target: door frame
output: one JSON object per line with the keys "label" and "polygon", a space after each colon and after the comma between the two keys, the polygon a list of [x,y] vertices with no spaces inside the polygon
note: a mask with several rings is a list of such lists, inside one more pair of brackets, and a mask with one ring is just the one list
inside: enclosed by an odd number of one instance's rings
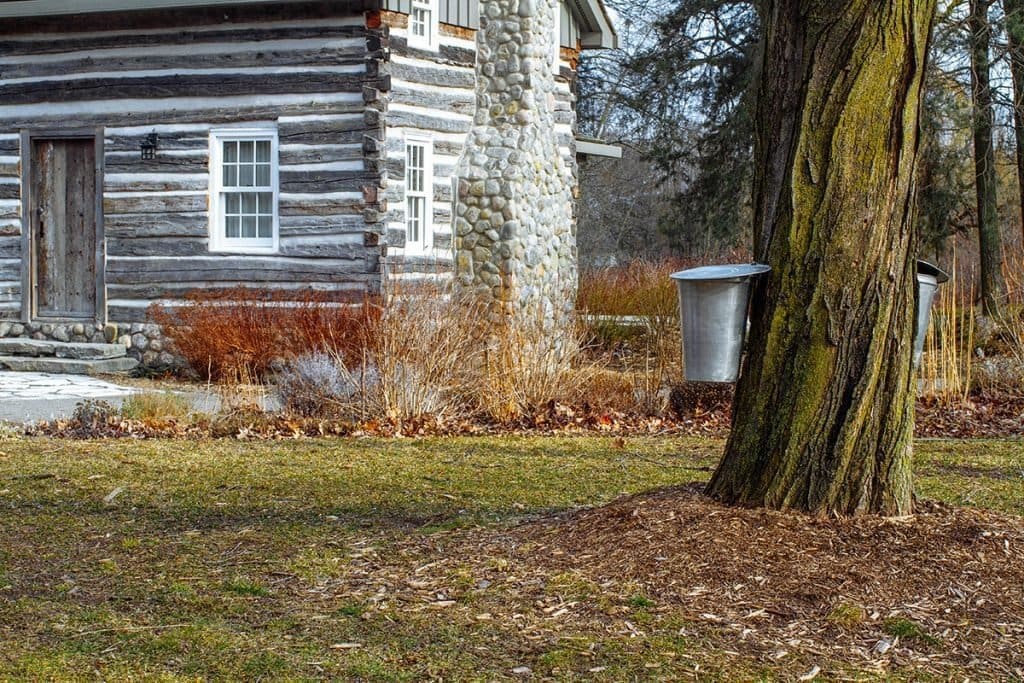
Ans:
{"label": "door frame", "polygon": [[94,140],[95,194],[94,201],[96,241],[95,258],[95,323],[104,326],[107,322],[106,282],[105,277],[106,249],[103,204],[104,170],[105,166],[104,155],[105,144],[103,127],[82,128],[29,129],[21,130],[22,208],[22,323],[28,323],[42,319],[37,315],[36,246],[32,228],[32,213],[36,198],[33,186],[33,176],[34,142],[42,140]]}

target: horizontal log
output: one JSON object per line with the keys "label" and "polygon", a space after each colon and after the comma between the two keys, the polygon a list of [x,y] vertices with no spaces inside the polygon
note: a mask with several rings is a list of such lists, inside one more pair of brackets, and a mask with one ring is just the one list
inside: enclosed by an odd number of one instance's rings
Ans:
{"label": "horizontal log", "polygon": [[451,255],[439,250],[425,255],[407,255],[399,253],[389,254],[385,264],[392,275],[409,274],[440,275],[452,275],[453,261]]}
{"label": "horizontal log", "polygon": [[281,238],[304,236],[320,236],[350,234],[362,234],[367,228],[361,214],[356,215],[327,215],[319,216],[313,215],[302,217],[281,217],[279,231]]}
{"label": "horizontal log", "polygon": [[123,237],[132,236],[137,238],[192,237],[208,237],[208,215],[205,211],[193,213],[122,214],[109,215],[105,217],[105,229],[107,237]]}
{"label": "horizontal log", "polygon": [[365,136],[384,138],[384,127],[379,124],[369,124],[361,118],[354,117],[350,120],[315,120],[298,124],[284,123],[279,126],[278,133],[280,144],[294,145],[298,144],[311,146],[318,145],[361,145]]}
{"label": "horizontal log", "polygon": [[6,259],[0,260],[0,281],[20,281],[22,274],[22,264],[20,258],[14,259]]}
{"label": "horizontal log", "polygon": [[226,97],[238,95],[304,94],[320,93],[361,92],[363,85],[384,88],[385,77],[373,79],[364,75],[343,73],[301,72],[281,74],[238,74],[230,76],[205,74],[191,75],[130,77],[120,76],[85,78],[60,82],[59,87],[47,82],[29,82],[0,85],[0,100],[5,106],[49,102],[60,102],[187,97]]}
{"label": "horizontal log", "polygon": [[14,216],[7,217],[3,217],[2,214],[4,210],[0,208],[0,237],[19,236],[21,235],[21,229],[22,225],[21,220]]}
{"label": "horizontal log", "polygon": [[283,169],[291,165],[313,163],[323,163],[343,161],[356,161],[365,159],[361,144],[357,143],[352,143],[348,145],[338,144],[323,144],[306,146],[299,148],[282,146],[279,152],[279,164]]}
{"label": "horizontal log", "polygon": [[[391,74],[394,80],[400,80],[413,83],[456,89],[467,90],[471,92],[475,91],[476,81],[475,70],[472,65],[468,65],[464,68],[455,68],[440,66],[433,62],[425,62],[421,64],[390,62],[387,66],[387,72]],[[430,63],[434,66],[426,66]],[[397,83],[392,85],[397,87]]]}
{"label": "horizontal log", "polygon": [[0,259],[20,259],[22,255],[22,241],[19,236],[4,236],[0,238]]}
{"label": "horizontal log", "polygon": [[195,282],[230,281],[255,285],[264,283],[287,282],[335,282],[343,279],[352,280],[355,276],[369,278],[365,259],[309,259],[244,255],[212,255],[204,257],[182,258],[108,258],[107,283],[112,284],[136,284],[148,282]]}
{"label": "horizontal log", "polygon": [[156,194],[134,197],[105,197],[103,204],[105,215],[121,214],[186,213],[206,211],[208,207],[208,198],[206,194],[190,195],[165,195]]}
{"label": "horizontal log", "polygon": [[20,183],[0,183],[0,200],[19,199],[21,194],[20,189]]}
{"label": "horizontal log", "polygon": [[327,241],[315,242],[292,242],[282,239],[279,249],[280,255],[290,257],[323,258],[367,259],[371,254],[365,246],[360,242],[356,244]]}
{"label": "horizontal log", "polygon": [[[209,137],[208,132],[198,132],[193,130],[185,131],[162,131],[158,133],[158,150],[163,151],[193,151],[204,154],[208,152],[209,146]],[[108,154],[112,152],[130,152],[137,155],[140,151],[140,145],[152,131],[146,131],[133,135],[112,135],[108,133],[105,137],[105,150]]]}
{"label": "horizontal log", "polygon": [[454,90],[445,93],[424,90],[413,84],[402,83],[394,87],[390,95],[390,103],[395,104],[403,104],[427,108],[443,112],[447,112],[471,116],[475,113],[476,97],[472,91]]}
{"label": "horizontal log", "polygon": [[[358,38],[367,36],[366,28],[359,22],[346,21],[352,14],[331,10],[325,17],[321,12],[322,23],[301,26],[271,25],[269,22],[305,19],[294,7],[275,17],[250,12],[248,16],[235,18],[233,23],[244,23],[238,28],[231,28],[229,14],[239,8],[213,7],[210,23],[225,27],[218,30],[195,30],[204,24],[202,8],[190,8],[188,12],[106,13],[98,17],[76,17],[76,31],[87,32],[90,23],[96,26],[91,30],[108,32],[97,35],[81,36],[67,32],[67,20],[63,17],[51,19],[49,27],[26,20],[8,21],[4,33],[55,33],[66,38],[46,41],[0,40],[0,53],[13,55],[54,54],[74,51],[93,52],[98,50],[134,47],[156,47],[169,44],[192,45],[196,44],[319,38]],[[260,20],[268,23],[267,27],[253,27],[250,22]],[[128,33],[108,33],[117,29],[120,23]],[[147,25],[151,29],[164,30],[143,32]],[[271,6],[264,5],[261,10]]]}
{"label": "horizontal log", "polygon": [[196,99],[190,98],[159,100],[161,107],[134,111],[127,105],[120,112],[95,112],[70,114],[59,107],[32,107],[28,113],[19,114],[20,108],[10,108],[14,113],[4,115],[4,103],[0,100],[0,130],[15,130],[23,128],[57,127],[75,128],[167,125],[200,122],[213,125],[226,124],[243,124],[248,121],[265,121],[289,116],[346,113],[354,103],[339,99],[320,101],[296,93],[284,103],[249,102],[245,104],[225,103],[219,98]]}
{"label": "horizontal log", "polygon": [[446,133],[457,133],[461,134],[468,133],[473,122],[468,119],[452,119],[430,113],[426,113],[395,110],[389,110],[388,115],[388,127],[407,127]]}
{"label": "horizontal log", "polygon": [[189,173],[193,174],[206,172],[208,168],[208,152],[201,155],[189,156],[173,156],[162,154],[158,150],[155,159],[141,160],[141,153],[137,153],[132,156],[121,155],[117,156],[105,155],[105,169],[107,173]]}
{"label": "horizontal log", "polygon": [[187,54],[187,49],[176,55],[160,54],[159,48],[154,54],[97,58],[89,57],[57,61],[6,63],[0,64],[0,82],[16,78],[38,78],[69,75],[80,73],[128,73],[144,70],[176,70],[185,71],[201,68],[245,68],[317,65],[356,66],[364,63],[366,59],[365,42],[345,48],[325,47],[314,49],[275,49],[270,46],[262,50],[255,50],[232,43],[223,43],[223,52],[211,53],[207,51],[197,54]]}
{"label": "horizontal log", "polygon": [[409,47],[407,39],[403,36],[393,35],[390,39],[390,46],[393,53],[399,55],[447,65],[466,67],[474,67],[476,60],[476,50],[450,45],[441,44],[437,52]]}
{"label": "horizontal log", "polygon": [[366,185],[379,185],[382,181],[380,174],[374,174],[363,171],[290,171],[280,170],[279,175],[280,192],[305,193],[334,192],[356,192]]}
{"label": "horizontal log", "polygon": [[104,182],[104,192],[166,192],[203,191],[207,190],[209,183],[206,177],[199,179],[187,177],[176,179],[172,175],[166,176],[166,179],[138,178],[128,175],[123,180],[111,181],[108,176]]}
{"label": "horizontal log", "polygon": [[320,217],[327,218],[361,216],[365,208],[365,204],[360,200],[311,199],[288,201],[279,199],[279,215],[282,221],[296,224],[300,221],[292,219],[300,217]]}
{"label": "horizontal log", "polygon": [[205,236],[201,238],[194,238],[178,236],[167,238],[113,237],[107,236],[107,251],[108,257],[130,256],[151,256],[168,257],[201,256],[209,253],[209,241]]}

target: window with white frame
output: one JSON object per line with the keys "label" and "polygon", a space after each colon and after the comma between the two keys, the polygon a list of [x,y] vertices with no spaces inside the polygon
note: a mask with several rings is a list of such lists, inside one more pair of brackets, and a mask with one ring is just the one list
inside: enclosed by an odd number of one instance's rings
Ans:
{"label": "window with white frame", "polygon": [[551,57],[551,62],[555,69],[556,77],[558,74],[561,58],[560,50],[561,46],[562,12],[562,6],[561,2],[557,2],[554,11],[554,18],[553,43]]}
{"label": "window with white frame", "polygon": [[423,253],[431,249],[433,238],[433,175],[432,142],[429,138],[407,137],[405,146],[406,154],[405,165],[406,207],[406,242],[405,251],[410,254]]}
{"label": "window with white frame", "polygon": [[438,46],[439,16],[439,0],[411,0],[411,8],[409,18],[409,35],[408,42],[410,46],[423,49],[436,50]]}
{"label": "window with white frame", "polygon": [[227,129],[211,131],[210,172],[210,203],[211,251],[276,252],[278,237],[278,141],[276,128],[260,129]]}

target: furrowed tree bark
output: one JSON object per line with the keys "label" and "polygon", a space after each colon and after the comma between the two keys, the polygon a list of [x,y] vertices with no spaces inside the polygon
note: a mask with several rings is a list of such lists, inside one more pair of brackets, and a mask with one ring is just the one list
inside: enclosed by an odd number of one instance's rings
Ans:
{"label": "furrowed tree bark", "polygon": [[843,515],[863,513],[907,515],[912,509],[911,463],[913,416],[912,346],[916,283],[916,234],[913,228],[922,84],[935,0],[767,0],[761,4],[765,33],[758,98],[755,188],[755,255],[774,269],[755,289],[747,356],[737,388],[732,431],[723,459],[707,488],[709,494],[727,503]]}
{"label": "furrowed tree bark", "polygon": [[1002,250],[997,208],[997,181],[993,140],[994,117],[992,92],[990,82],[990,59],[991,25],[987,14],[992,0],[971,0],[967,28],[971,59],[974,161],[975,167],[982,309],[985,315],[998,315],[1001,303],[1005,296],[1005,284],[1002,272]]}
{"label": "furrowed tree bark", "polygon": [[1017,173],[1022,234],[1024,234],[1024,0],[1004,0],[1004,26],[1007,36],[1011,72],[1013,84],[1014,120]]}

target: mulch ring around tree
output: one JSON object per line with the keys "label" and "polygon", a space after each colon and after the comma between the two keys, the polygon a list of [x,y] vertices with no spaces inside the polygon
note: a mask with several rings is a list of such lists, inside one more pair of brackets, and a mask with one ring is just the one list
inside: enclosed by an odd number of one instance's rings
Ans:
{"label": "mulch ring around tree", "polygon": [[499,532],[480,530],[421,540],[412,555],[436,559],[406,574],[389,572],[411,603],[452,594],[451,576],[469,573],[480,588],[464,618],[483,611],[488,620],[505,620],[510,638],[527,637],[531,642],[573,633],[594,633],[641,638],[670,634],[689,644],[678,655],[694,666],[695,676],[726,661],[796,677],[859,675],[980,676],[988,681],[1024,678],[1024,519],[983,511],[923,502],[911,518],[830,519],[722,506],[702,496],[697,484],[622,499],[607,506],[549,517]]}

